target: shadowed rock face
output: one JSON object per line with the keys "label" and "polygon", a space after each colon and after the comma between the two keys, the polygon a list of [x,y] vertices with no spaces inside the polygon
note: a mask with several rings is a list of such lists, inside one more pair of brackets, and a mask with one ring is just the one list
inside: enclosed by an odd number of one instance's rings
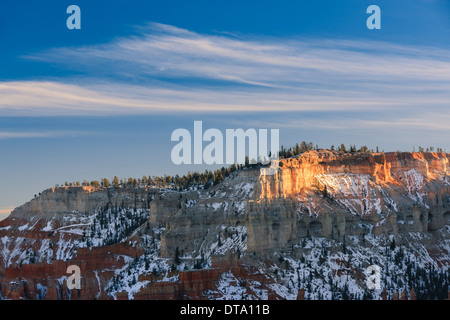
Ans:
{"label": "shadowed rock face", "polygon": [[153,195],[159,191],[155,189],[107,189],[99,187],[82,186],[78,187],[56,187],[43,191],[40,196],[15,209],[11,215],[16,218],[28,218],[34,216],[45,218],[57,216],[63,216],[67,214],[91,212],[97,209],[108,205],[135,208],[149,208],[149,204]]}
{"label": "shadowed rock face", "polygon": [[[273,287],[280,281],[273,273],[272,263],[290,269],[282,261],[287,257],[297,258],[306,255],[305,249],[296,247],[305,239],[324,238],[328,241],[342,242],[347,237],[408,236],[411,232],[425,235],[424,245],[436,246],[431,238],[450,224],[450,180],[448,174],[448,155],[441,153],[409,153],[347,154],[321,150],[309,152],[295,158],[281,160],[278,174],[270,176],[261,176],[258,167],[242,170],[210,189],[181,192],[168,190],[133,188],[58,187],[46,190],[41,195],[13,211],[10,217],[0,223],[0,295],[5,298],[48,298],[52,299],[133,298],[139,299],[152,298],[218,298],[226,296],[220,284],[245,280],[247,284],[237,284],[243,294],[257,298],[287,298]],[[84,276],[82,291],[72,294],[65,287],[65,268],[72,264],[80,265]],[[440,265],[449,264],[438,245],[435,257]],[[136,279],[127,278],[128,270],[134,270]],[[274,257],[289,252],[283,259]],[[206,269],[192,274],[194,268]],[[249,284],[259,282],[259,289]],[[41,292],[44,286],[47,290],[46,296]],[[133,283],[145,283],[140,287]],[[192,288],[187,290],[187,282]]]}

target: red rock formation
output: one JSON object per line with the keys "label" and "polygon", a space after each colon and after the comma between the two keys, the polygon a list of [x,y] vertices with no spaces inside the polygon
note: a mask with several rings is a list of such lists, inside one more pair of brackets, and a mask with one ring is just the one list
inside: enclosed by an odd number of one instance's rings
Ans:
{"label": "red rock formation", "polygon": [[399,300],[408,300],[408,297],[406,291],[403,291],[401,294],[401,299]]}
{"label": "red rock formation", "polygon": [[297,300],[305,300],[305,289],[301,289],[299,290],[298,291]]}
{"label": "red rock formation", "polygon": [[193,271],[185,272],[180,272],[179,277],[182,287],[183,294],[188,297],[195,299],[204,299],[203,292],[208,289],[211,290],[215,289],[215,283],[214,283],[223,272],[222,270],[216,269],[208,269],[206,270]]}
{"label": "red rock formation", "polygon": [[416,294],[414,288],[412,288],[410,294],[410,300],[416,300]]}
{"label": "red rock formation", "polygon": [[261,182],[261,199],[286,198],[300,194],[303,189],[311,189],[315,182],[315,177],[320,174],[329,173],[340,173],[367,174],[374,177],[376,182],[380,184],[389,183],[397,185],[401,185],[403,183],[392,176],[411,169],[415,169],[426,177],[433,177],[435,169],[440,172],[447,173],[448,160],[447,154],[441,153],[404,153],[400,152],[367,154],[360,153],[344,154],[325,150],[306,152],[295,158],[283,159],[280,164],[281,169],[282,184],[277,183],[278,177],[270,176],[263,176]]}

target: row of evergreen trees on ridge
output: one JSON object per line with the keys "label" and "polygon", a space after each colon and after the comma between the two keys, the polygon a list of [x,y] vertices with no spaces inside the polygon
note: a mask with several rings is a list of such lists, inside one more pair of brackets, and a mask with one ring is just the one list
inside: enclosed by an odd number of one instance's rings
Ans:
{"label": "row of evergreen trees on ridge", "polygon": [[[144,176],[141,178],[119,178],[116,176],[110,181],[107,177],[100,180],[78,182],[65,182],[63,186],[81,186],[104,187],[127,188],[166,188],[178,190],[186,190],[207,189],[218,184],[231,175],[232,173],[245,168],[257,166],[261,164],[251,164],[247,155],[244,164],[232,164],[229,168],[223,167],[214,171],[210,170],[205,170],[205,172],[191,172],[182,176],[177,175],[173,176],[166,175],[162,176]],[[319,146],[304,141],[299,144],[298,143],[293,147],[286,148],[282,145],[279,152],[279,159],[291,158],[313,150],[320,150]],[[353,153],[357,152],[368,153],[379,153],[379,148],[377,145],[375,151],[365,146],[358,148],[354,145],[350,144],[349,148],[342,144],[336,148],[333,144],[329,150],[344,153]],[[442,148],[429,147],[425,149],[419,146],[419,152],[443,152]],[[413,151],[415,153],[415,146]]]}

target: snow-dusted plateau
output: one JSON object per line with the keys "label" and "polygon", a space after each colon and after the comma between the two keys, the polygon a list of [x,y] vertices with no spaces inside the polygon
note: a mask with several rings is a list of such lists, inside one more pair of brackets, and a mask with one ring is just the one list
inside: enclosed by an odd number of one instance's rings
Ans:
{"label": "snow-dusted plateau", "polygon": [[[450,248],[450,178],[448,172],[448,153],[342,153],[336,151],[320,150],[303,153],[296,157],[281,160],[277,175],[261,175],[260,167],[254,166],[238,170],[216,185],[206,189],[196,187],[180,190],[143,186],[99,187],[85,186],[52,188],[15,210],[8,218],[0,222],[0,299],[265,299],[394,299],[399,295],[409,299],[448,299]],[[81,289],[68,290],[67,285],[67,266],[78,265],[81,270]],[[370,290],[367,286],[367,266],[378,265],[381,270],[381,288]]]}

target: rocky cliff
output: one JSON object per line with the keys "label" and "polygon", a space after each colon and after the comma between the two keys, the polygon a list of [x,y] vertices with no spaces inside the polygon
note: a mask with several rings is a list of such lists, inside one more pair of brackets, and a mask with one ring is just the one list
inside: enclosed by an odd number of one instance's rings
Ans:
{"label": "rocky cliff", "polygon": [[[277,175],[262,175],[258,166],[238,171],[221,183],[207,190],[176,191],[165,189],[127,188],[60,187],[46,190],[38,197],[13,211],[10,217],[0,223],[0,296],[9,299],[294,299],[300,296],[310,299],[382,299],[382,290],[369,291],[365,285],[366,269],[369,265],[378,264],[383,267],[383,289],[389,294],[414,289],[418,298],[447,297],[450,233],[450,182],[448,172],[448,153],[339,153],[334,151],[320,150],[281,160]],[[67,290],[68,265],[79,265],[82,275],[81,290]],[[430,285],[431,280],[442,284]]]}

